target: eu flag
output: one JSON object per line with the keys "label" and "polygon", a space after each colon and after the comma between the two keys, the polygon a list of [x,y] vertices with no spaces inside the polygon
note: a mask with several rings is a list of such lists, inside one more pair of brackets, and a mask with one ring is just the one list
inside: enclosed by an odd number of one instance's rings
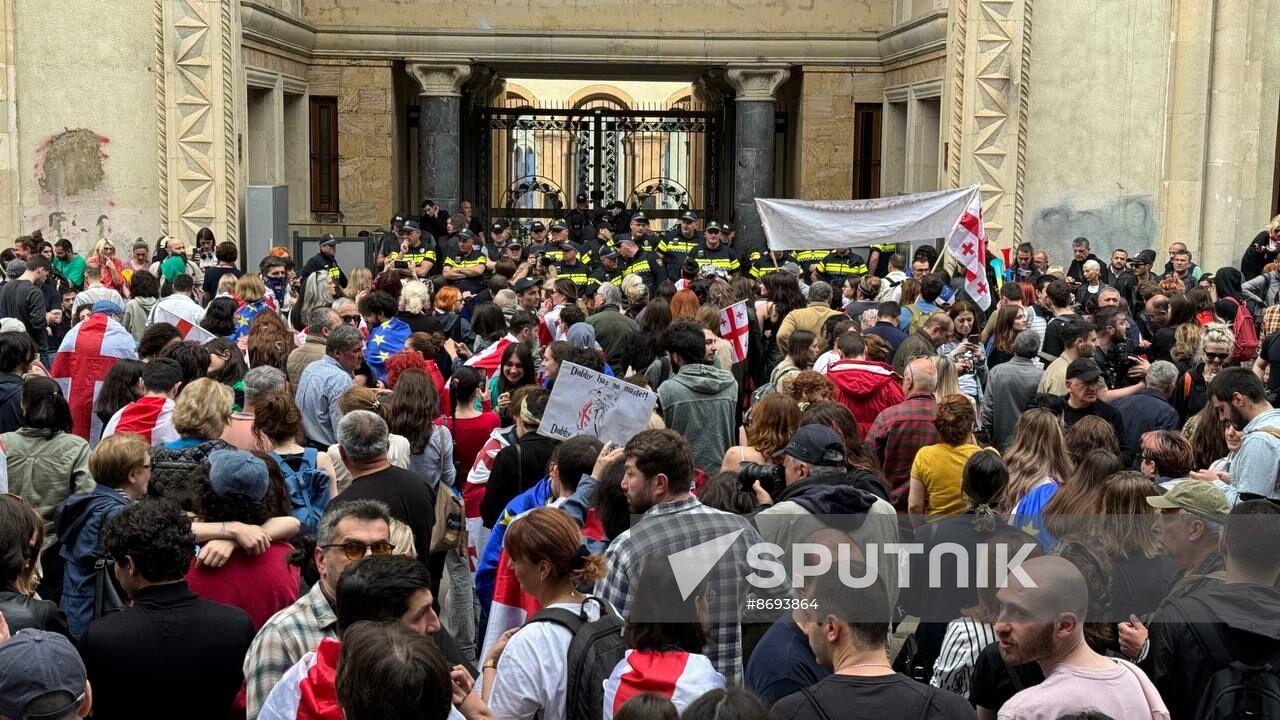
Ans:
{"label": "eu flag", "polygon": [[391,319],[372,329],[366,343],[366,360],[369,366],[373,370],[379,381],[386,382],[386,361],[392,355],[403,350],[408,337],[411,333],[409,325],[396,317]]}
{"label": "eu flag", "polygon": [[248,334],[254,318],[262,311],[273,311],[265,296],[254,302],[245,304],[237,310],[234,316],[235,329],[231,339],[234,341]]}

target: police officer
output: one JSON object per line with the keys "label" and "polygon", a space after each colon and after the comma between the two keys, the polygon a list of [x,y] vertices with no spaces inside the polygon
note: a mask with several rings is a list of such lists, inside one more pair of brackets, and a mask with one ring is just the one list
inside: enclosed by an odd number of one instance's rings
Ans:
{"label": "police officer", "polygon": [[463,293],[476,294],[483,288],[487,275],[492,269],[494,262],[486,258],[476,245],[476,236],[470,229],[464,228],[456,234],[457,245],[456,250],[444,258],[443,277],[454,284]]}
{"label": "police officer", "polygon": [[483,249],[488,258],[495,261],[502,259],[506,247],[511,240],[510,224],[505,220],[500,219],[491,225],[488,240],[484,245]]}
{"label": "police officer", "polygon": [[566,214],[565,221],[569,228],[571,241],[576,243],[584,249],[596,236],[595,225],[592,220],[588,197],[585,193],[579,193],[576,197],[576,203],[575,208]]}
{"label": "police officer", "polygon": [[639,248],[646,250],[652,250],[657,247],[659,237],[649,232],[649,219],[642,213],[637,212],[630,219],[628,232],[614,235],[615,244],[619,243],[626,238],[633,238]]}
{"label": "police officer", "polygon": [[620,201],[615,201],[607,207],[607,218],[611,224],[612,235],[616,236],[627,232],[631,218],[630,214],[626,212],[626,207],[624,203]]}
{"label": "police officer", "polygon": [[877,277],[885,277],[889,271],[889,259],[896,251],[896,245],[893,243],[880,243],[871,245],[867,262],[867,266],[870,272]]}
{"label": "police officer", "polygon": [[641,248],[636,239],[629,234],[625,234],[618,237],[618,251],[621,256],[619,264],[622,275],[634,274],[640,277],[648,289],[651,295],[655,291],[659,278],[665,277],[659,264],[650,252]]}
{"label": "police officer", "polygon": [[376,260],[377,265],[383,265],[387,257],[400,248],[402,238],[401,236],[406,217],[402,214],[395,214],[389,224],[390,229],[380,235]]}
{"label": "police officer", "polygon": [[549,242],[545,248],[544,253],[545,257],[553,264],[559,264],[563,259],[564,255],[564,251],[569,244],[569,230],[565,223],[558,221],[554,221],[549,229]]}
{"label": "police officer", "polygon": [[427,278],[436,264],[436,253],[431,244],[424,243],[421,229],[418,222],[414,220],[405,220],[401,229],[401,240],[399,248],[388,255],[385,264],[389,267],[396,267],[412,270],[414,275],[418,278]]}
{"label": "police officer", "polygon": [[854,253],[849,248],[845,247],[830,251],[811,271],[811,277],[816,280],[820,279],[829,283],[832,287],[834,297],[839,298],[842,289],[846,281],[852,278],[858,278],[867,273],[867,264],[861,256]]}
{"label": "police officer", "polygon": [[697,229],[697,215],[691,211],[686,211],[681,215],[679,224],[668,231],[659,243],[657,249],[658,255],[664,266],[668,279],[674,281],[680,277],[680,270],[685,258],[702,244],[704,239],[703,233]]}
{"label": "police officer", "polygon": [[623,276],[622,268],[620,264],[623,259],[614,246],[610,245],[605,245],[598,251],[597,262],[593,268],[592,277],[602,283],[608,282],[620,286]]}
{"label": "police officer", "polygon": [[325,234],[319,244],[319,252],[307,261],[302,270],[302,281],[304,284],[306,280],[313,272],[327,272],[337,288],[345,288],[347,278],[335,258],[337,242],[332,234]]}
{"label": "police officer", "polygon": [[832,251],[828,249],[802,249],[794,252],[793,256],[796,262],[802,270],[804,279],[809,279],[819,263]]}
{"label": "police officer", "polygon": [[535,221],[529,226],[530,236],[528,243],[528,250],[531,255],[547,250],[548,231],[547,227],[542,221]]}
{"label": "police officer", "polygon": [[723,227],[714,221],[707,225],[704,235],[704,241],[702,246],[694,250],[690,255],[700,267],[710,266],[731,277],[736,276],[740,269],[740,262],[734,250],[723,244]]}
{"label": "police officer", "polygon": [[575,283],[581,297],[587,286],[594,279],[591,270],[588,264],[581,259],[578,244],[571,242],[566,242],[560,248],[561,260],[555,264],[556,276],[568,279]]}
{"label": "police officer", "polygon": [[779,271],[785,263],[797,263],[793,254],[788,251],[778,251],[768,250],[766,251],[753,251],[749,257],[750,274],[753,279],[760,280],[769,272]]}

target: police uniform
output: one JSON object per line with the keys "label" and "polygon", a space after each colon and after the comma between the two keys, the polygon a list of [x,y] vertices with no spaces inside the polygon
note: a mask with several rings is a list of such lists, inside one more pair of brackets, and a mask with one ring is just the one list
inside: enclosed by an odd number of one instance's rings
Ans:
{"label": "police uniform", "polygon": [[867,266],[865,260],[859,255],[852,252],[842,255],[835,251],[831,251],[817,265],[819,278],[831,284],[834,290],[839,291],[847,279],[867,274]]}
{"label": "police uniform", "polygon": [[634,274],[640,277],[652,295],[659,281],[666,275],[662,271],[655,257],[647,250],[638,250],[634,257],[628,259],[620,254],[619,259],[620,276]]}
{"label": "police uniform", "polygon": [[707,248],[705,245],[698,248],[690,255],[700,268],[709,265],[728,274],[740,272],[740,262],[735,251],[731,248],[721,245],[714,249]]}
{"label": "police uniform", "polygon": [[784,252],[775,261],[769,251],[753,251],[748,258],[749,270],[752,278],[758,280],[768,273],[779,271],[783,264],[789,262],[797,262],[793,254],[788,251]]}
{"label": "police uniform", "polygon": [[[565,224],[569,227],[571,241],[575,241],[580,245],[586,245],[595,235],[595,226],[589,210],[576,207],[565,215]],[[588,201],[588,197],[584,194],[579,194],[576,198],[577,203],[584,203]]]}
{"label": "police uniform", "polygon": [[896,244],[892,243],[882,243],[872,245],[870,249],[880,253],[874,267],[868,266],[871,273],[878,277],[885,277],[889,270],[889,260],[896,251]]}
{"label": "police uniform", "polygon": [[[461,270],[470,270],[478,266],[485,266],[487,261],[485,255],[475,246],[473,240],[473,246],[470,253],[463,255],[459,252],[455,252],[445,258],[444,267],[451,267]],[[459,290],[477,293],[485,286],[485,274],[477,276],[471,276],[451,281]]]}
{"label": "police uniform", "polygon": [[685,258],[703,244],[704,237],[701,231],[696,231],[692,237],[685,237],[680,228],[676,227],[669,231],[658,243],[657,250],[664,260],[667,278],[673,281],[680,279],[680,271]]}
{"label": "police uniform", "polygon": [[817,265],[829,255],[833,251],[826,249],[805,249],[794,252],[794,258],[796,262],[801,268],[805,278],[810,277],[810,272],[813,267]]}
{"label": "police uniform", "polygon": [[403,261],[408,263],[410,270],[416,271],[420,263],[424,261],[430,261],[434,271],[436,263],[436,255],[435,250],[424,243],[420,242],[419,246],[409,248],[407,252],[402,254],[398,248],[388,256],[395,261]]}
{"label": "police uniform", "polygon": [[581,251],[572,266],[562,259],[555,264],[557,278],[564,278],[572,281],[577,287],[580,294],[584,291],[586,287],[593,279],[593,274],[589,265],[581,259]]}

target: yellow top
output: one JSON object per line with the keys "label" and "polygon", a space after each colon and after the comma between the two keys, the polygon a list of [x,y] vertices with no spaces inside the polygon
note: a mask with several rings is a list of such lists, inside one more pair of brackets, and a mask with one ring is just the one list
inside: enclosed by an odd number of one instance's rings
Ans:
{"label": "yellow top", "polygon": [[939,443],[922,447],[918,452],[911,468],[911,477],[920,481],[927,490],[927,515],[953,515],[963,513],[967,507],[961,491],[963,468],[969,457],[981,450],[976,444],[965,444],[956,446]]}

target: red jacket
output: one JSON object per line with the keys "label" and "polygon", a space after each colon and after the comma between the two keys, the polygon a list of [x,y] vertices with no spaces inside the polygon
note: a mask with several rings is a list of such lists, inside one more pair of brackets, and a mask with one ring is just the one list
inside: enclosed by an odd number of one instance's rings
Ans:
{"label": "red jacket", "polygon": [[889,364],[870,360],[844,359],[829,365],[826,375],[837,386],[834,399],[849,409],[856,419],[860,433],[864,437],[881,411],[898,404],[904,400],[900,379]]}

